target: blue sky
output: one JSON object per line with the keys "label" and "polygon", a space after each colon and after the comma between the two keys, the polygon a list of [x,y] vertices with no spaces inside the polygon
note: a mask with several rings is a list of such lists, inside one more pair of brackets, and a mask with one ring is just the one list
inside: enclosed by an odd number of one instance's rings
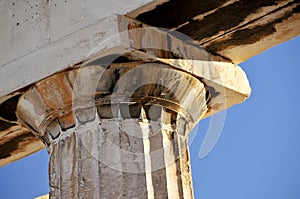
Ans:
{"label": "blue sky", "polygon": [[248,60],[240,65],[246,73],[250,82],[252,89],[252,93],[249,99],[242,104],[234,106],[226,111],[226,119],[223,131],[217,144],[209,155],[203,159],[199,159],[197,155],[209,122],[209,119],[200,122],[197,136],[191,147],[191,153],[193,177],[195,196],[196,199],[281,199],[300,199],[300,118],[298,115],[300,111],[299,101],[300,95],[300,64],[299,60],[300,52],[300,37],[297,38],[268,50],[263,53]]}
{"label": "blue sky", "polygon": [[[300,37],[267,50],[263,53],[248,60],[240,65],[247,74],[252,88],[252,94],[248,100],[227,110],[225,124],[220,139],[209,155],[202,159],[198,157],[199,151],[210,121],[209,118],[200,122],[196,136],[190,147],[195,197],[197,199],[283,199],[300,199],[300,118],[298,114],[300,110],[299,100],[300,96]],[[28,157],[0,168],[0,199],[31,199],[49,192],[48,183],[48,159],[47,152],[44,150]]]}

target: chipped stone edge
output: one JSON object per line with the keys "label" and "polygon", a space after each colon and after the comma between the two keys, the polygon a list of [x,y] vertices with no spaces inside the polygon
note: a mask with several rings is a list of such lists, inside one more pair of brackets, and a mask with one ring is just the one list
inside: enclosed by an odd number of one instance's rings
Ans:
{"label": "chipped stone edge", "polygon": [[226,62],[191,60],[169,59],[156,58],[157,60],[170,65],[176,68],[183,70],[196,76],[202,79],[202,80],[207,86],[210,91],[211,96],[211,100],[209,104],[209,111],[202,117],[204,118],[208,117],[220,111],[225,110],[235,104],[239,104],[246,100],[250,96],[251,92],[251,88],[249,82],[245,73],[242,68],[234,64]]}
{"label": "chipped stone edge", "polygon": [[35,198],[33,199],[49,199],[49,194],[45,194],[47,195],[43,195]]}

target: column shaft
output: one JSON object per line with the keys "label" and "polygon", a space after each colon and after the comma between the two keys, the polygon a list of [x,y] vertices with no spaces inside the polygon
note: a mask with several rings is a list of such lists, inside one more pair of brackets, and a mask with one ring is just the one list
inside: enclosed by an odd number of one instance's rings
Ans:
{"label": "column shaft", "polygon": [[64,72],[50,77],[36,84],[21,97],[17,109],[18,118],[41,138],[47,146],[50,155],[49,172],[51,198],[130,198],[169,199],[193,198],[192,183],[187,141],[189,131],[207,110],[207,100],[206,88],[200,80],[185,72],[179,71],[162,64],[148,64],[142,63],[128,64],[115,64],[107,68],[99,66],[92,66]]}

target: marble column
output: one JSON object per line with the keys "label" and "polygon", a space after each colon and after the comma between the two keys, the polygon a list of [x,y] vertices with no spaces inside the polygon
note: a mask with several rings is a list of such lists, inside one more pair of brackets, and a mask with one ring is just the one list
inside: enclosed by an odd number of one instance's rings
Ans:
{"label": "marble column", "polygon": [[188,147],[187,142],[188,134],[195,124],[207,110],[208,95],[206,87],[201,80],[186,72],[172,68],[166,64],[137,62],[128,62],[126,63],[115,63],[105,66],[97,65],[81,67],[56,74],[38,82],[25,92],[19,101],[17,109],[17,116],[22,123],[33,130],[48,148],[50,157],[49,168],[50,198],[159,198],[164,199],[193,198],[193,191]]}

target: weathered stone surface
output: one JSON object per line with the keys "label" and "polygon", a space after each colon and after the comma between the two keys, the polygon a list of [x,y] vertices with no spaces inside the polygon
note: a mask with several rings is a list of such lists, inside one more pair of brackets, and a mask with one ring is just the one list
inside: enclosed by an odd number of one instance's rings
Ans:
{"label": "weathered stone surface", "polygon": [[[61,162],[71,167],[60,168],[60,164],[51,164],[51,195],[75,196],[78,191],[84,197],[91,198],[97,193],[101,193],[108,197],[114,194],[121,197],[133,197],[144,196],[146,190],[149,197],[192,198],[192,193],[188,162],[188,152],[186,148],[186,130],[200,119],[241,102],[251,93],[244,73],[234,63],[238,63],[268,48],[298,35],[300,19],[299,8],[300,4],[299,0],[266,0],[260,1],[210,0],[201,2],[193,0],[183,1],[170,1],[164,0],[150,1],[136,0],[131,2],[114,0],[106,3],[101,1],[90,3],[61,1],[24,1],[20,2],[4,1],[0,3],[1,24],[0,59],[0,83],[2,87],[0,91],[0,103],[5,106],[0,107],[0,166],[23,157],[40,149],[47,145],[52,147],[52,163]],[[100,57],[114,54],[123,54],[127,62],[131,60],[169,64],[176,70],[181,70],[201,80],[207,92],[205,99],[209,99],[208,110],[190,109],[195,105],[187,96],[186,101],[177,101],[189,93],[189,88],[193,83],[172,92],[162,86],[147,86],[137,90],[133,99],[137,99],[146,93],[151,93],[152,98],[146,97],[137,104],[116,103],[111,110],[106,104],[112,98],[102,97],[109,94],[119,75],[129,71],[105,72],[103,76],[104,81],[94,87],[77,84],[82,92],[81,97],[88,97],[75,105],[82,108],[70,111],[70,106],[73,102],[70,94],[74,85],[70,84],[77,74],[70,72],[68,77],[50,78],[48,83],[54,87],[48,90],[47,85],[37,84],[35,94],[27,97],[19,115],[23,122],[15,118],[15,105],[19,97],[30,85],[50,75],[75,65],[93,65]],[[174,162],[164,169],[159,169],[144,175],[136,175],[120,172],[99,164],[87,151],[78,152],[75,147],[81,144],[78,140],[81,135],[83,140],[93,140],[89,150],[100,151],[94,147],[107,138],[99,137],[99,132],[116,141],[121,149],[139,151],[153,152],[153,148],[165,148],[164,152],[160,154],[160,161],[154,161],[152,156],[143,156],[144,160],[151,164],[138,164],[130,166],[140,171],[147,171],[160,164],[161,160]],[[94,121],[101,122],[101,128],[94,131],[82,130],[82,134],[78,135],[70,130]],[[126,156],[119,150],[116,156],[120,167],[127,168],[134,158],[132,155]],[[134,136],[125,136],[129,129],[135,129],[143,135],[152,136],[156,141],[149,139],[138,139]],[[143,72],[152,77],[166,79],[171,76],[178,78],[172,72],[160,77],[161,71],[154,68],[152,73]],[[91,108],[88,96],[97,89],[99,104]],[[125,118],[123,122],[117,121],[118,129],[109,125],[110,118]],[[184,117],[174,118],[168,116],[170,111],[183,113]],[[153,101],[149,104],[145,103],[158,94],[163,94],[163,100]],[[124,191],[111,193],[108,187],[121,186]],[[104,43],[112,36],[121,32],[126,33],[114,38],[114,42]],[[81,74],[82,79],[98,77],[88,74]],[[68,181],[74,176],[80,180],[78,184]],[[172,31],[148,27],[149,25],[168,28]],[[73,154],[66,159],[59,159],[62,154]],[[134,30],[138,28],[149,28],[143,33]],[[32,134],[38,132],[44,144]],[[125,15],[130,17],[112,16],[112,13]],[[98,178],[101,172],[109,179]],[[176,84],[176,80],[170,80],[167,85]],[[196,102],[203,101],[203,96],[198,96]],[[126,92],[126,87],[119,86],[120,91]],[[107,184],[111,176],[117,180]],[[174,30],[184,33],[187,37],[174,32]],[[138,77],[139,73],[132,73],[131,77]],[[49,112],[53,113],[50,118],[45,119]],[[67,177],[57,181],[59,175]],[[153,129],[160,133],[153,135]],[[57,187],[65,187],[64,192]],[[101,187],[105,189],[106,193],[101,192]],[[167,99],[177,102],[171,104]],[[86,171],[87,166],[94,169]],[[158,181],[166,186],[160,187]],[[126,80],[123,85],[132,82]],[[161,111],[161,107],[165,107],[166,111]],[[122,133],[116,135],[116,129]],[[181,170],[181,176],[175,172]],[[101,184],[96,188],[93,184]],[[136,67],[133,63],[129,68]],[[153,106],[154,101],[159,106]],[[82,168],[81,173],[76,168]],[[33,101],[41,106],[36,106]],[[173,192],[167,187],[172,187]],[[110,150],[104,147],[104,151]]]}
{"label": "weathered stone surface", "polygon": [[205,114],[203,118],[210,116],[220,111],[231,107],[232,105],[241,103],[248,98],[251,92],[251,89],[245,73],[240,67],[231,63],[225,62],[206,61],[196,60],[167,59],[157,59],[163,62],[171,65],[179,69],[182,69],[189,72],[202,79],[207,86],[211,96],[210,97],[209,110]]}
{"label": "weathered stone surface", "polygon": [[[50,155],[49,171],[50,181],[50,198],[179,198],[193,198],[192,184],[187,144],[188,133],[202,116],[206,113],[208,97],[206,94],[207,90],[201,80],[188,73],[172,68],[165,64],[137,62],[112,65],[106,69],[100,66],[89,66],[54,75],[38,83],[21,96],[17,108],[17,117],[26,125],[39,134],[40,139],[48,146]],[[81,120],[76,120],[76,124],[66,126],[62,119],[74,115]],[[103,88],[98,84],[111,81],[112,87],[108,93],[103,94]],[[81,78],[87,74],[98,74],[99,78]],[[76,74],[74,81],[69,81],[70,74]],[[105,71],[110,74],[100,78]],[[131,105],[137,105],[133,110]],[[82,90],[82,85],[87,88]],[[121,117],[126,114],[126,118]]]}
{"label": "weathered stone surface", "polygon": [[20,159],[31,154],[44,148],[45,147],[38,137],[32,134],[32,132],[26,128],[19,125],[6,122],[0,120],[0,130],[1,128],[0,135],[0,166],[3,166],[13,161],[15,161]]}
{"label": "weathered stone surface", "polygon": [[142,22],[152,26],[166,28],[178,31],[190,37],[210,51],[218,54],[231,60],[237,64],[275,45],[293,38],[300,34],[300,2],[297,0],[264,0],[258,1],[238,0],[221,0],[217,1],[213,0],[203,1],[192,0],[184,1],[177,0],[165,2],[155,7],[143,7],[127,15],[133,17]]}
{"label": "weathered stone surface", "polygon": [[[113,0],[108,2],[95,0],[88,3],[85,3],[81,1],[60,1],[56,0],[50,1],[42,0],[20,1],[16,2],[12,0],[0,1],[0,10],[1,16],[0,23],[1,27],[0,36],[1,39],[0,44],[0,66],[3,67],[8,63],[39,50],[42,48],[85,28],[104,19],[105,19],[113,14],[125,14],[139,7],[151,2],[151,0],[137,0],[125,1]],[[108,29],[103,29],[101,34],[105,34]]]}
{"label": "weathered stone surface", "polygon": [[[1,40],[1,53],[4,65],[0,66],[1,103],[11,97],[20,94],[23,90],[15,91],[31,84],[56,72],[67,68],[83,61],[97,59],[97,54],[104,49],[110,47],[104,45],[103,48],[94,49],[95,45],[108,38],[115,33],[136,27],[146,27],[141,21],[151,25],[170,28],[182,32],[207,48],[211,51],[210,58],[215,61],[230,62],[238,63],[270,47],[299,35],[299,1],[295,0],[282,1],[278,0],[267,0],[258,2],[227,0],[201,2],[192,0],[184,3],[177,1],[158,0],[156,1],[137,1],[124,7],[124,2],[120,2],[117,13],[129,16],[125,21],[131,23],[125,23],[117,17],[109,17],[112,8],[100,7],[107,10],[104,20],[102,12],[92,12],[96,7],[97,1],[93,6],[74,2],[59,2],[52,1],[48,4],[44,2],[21,2],[13,5],[12,1],[1,2],[1,32],[2,38],[10,38]],[[28,155],[43,148],[43,144],[30,134],[24,134],[24,139],[35,139],[35,142],[27,142],[26,151],[21,148],[15,150],[9,160],[0,159],[0,166],[9,162]],[[130,58],[137,60],[144,59],[151,60],[151,56],[155,55],[161,58],[175,58],[161,51],[148,50],[148,54],[143,52],[130,50]],[[63,20],[56,20],[57,14],[62,9],[72,5],[77,13],[71,11]],[[231,89],[227,90],[233,103],[244,101],[245,95],[236,97]],[[161,42],[166,37],[156,34],[160,31],[153,29],[155,37]],[[27,40],[14,39],[20,34],[22,28],[22,36],[26,35]],[[62,24],[66,24],[68,20],[74,22],[63,29],[59,28]],[[199,58],[204,58],[205,54],[199,53]],[[186,50],[195,48],[190,47],[178,49]],[[213,109],[220,107],[217,102]],[[81,16],[85,16],[83,20],[78,20]],[[12,34],[7,34],[8,30],[12,30]],[[86,56],[92,49],[93,53]],[[119,39],[114,45],[118,46]],[[33,13],[33,19],[26,18],[32,16]],[[5,96],[8,92],[12,95]],[[223,20],[219,21],[221,15]],[[218,54],[222,56],[211,56]],[[51,21],[51,28],[48,22]],[[18,129],[23,128],[18,125]],[[181,45],[173,45],[179,47]]]}
{"label": "weathered stone surface", "polygon": [[[170,64],[171,67],[186,71],[203,80],[206,84],[211,94],[208,112],[205,115],[205,117],[243,101],[249,96],[250,92],[249,84],[245,75],[239,67],[233,64],[226,62],[202,61],[156,58],[151,55],[151,59],[155,59],[162,63]],[[61,89],[56,88],[68,81],[75,81],[76,76],[76,86],[82,93],[73,93],[78,96],[85,97],[91,96],[93,91],[97,90],[98,93],[107,94],[112,86],[113,81],[108,81],[108,77],[114,79],[115,73],[111,70],[103,71],[101,81],[98,85],[94,85],[80,84],[81,79],[92,79],[97,80],[97,73],[101,73],[102,68],[98,66],[94,66],[94,72],[90,72],[86,73],[85,70],[77,70],[81,73],[77,76],[77,72],[69,72],[67,76],[58,76],[48,80],[53,83],[53,90],[50,90],[43,85],[37,84],[35,93],[39,89],[41,94],[27,97],[28,100],[41,103],[46,100],[50,111],[58,109],[62,104],[72,105],[72,98],[63,98],[59,96],[60,92],[63,95],[72,92],[67,90],[73,87],[67,84]],[[95,110],[87,108],[79,111],[74,114],[70,114],[59,119],[57,122],[65,124],[64,129],[74,125],[74,117],[80,121],[89,120],[93,120]],[[32,116],[39,124],[45,116],[44,107],[36,107],[30,102],[28,102],[27,106],[35,107],[33,112],[27,114],[33,114],[38,113],[38,115]],[[117,109],[105,108],[106,105],[102,105],[101,109],[98,109],[98,113],[103,117],[110,117],[117,114]],[[112,68],[119,67],[121,73],[127,73],[128,70],[124,70],[124,66],[131,68],[135,67],[142,62],[129,62],[127,63],[114,63]],[[152,81],[149,77],[157,77],[160,71],[153,68],[152,72],[146,71],[144,75],[148,78],[148,81]],[[188,89],[193,83],[191,82],[187,87],[181,90],[176,90],[174,94],[180,97],[183,96]],[[199,57],[203,55],[203,59],[210,57],[205,51],[201,50],[199,54],[190,50],[191,54]],[[139,115],[139,108],[132,105],[128,108],[131,110],[130,115]],[[28,146],[33,150],[39,150],[43,145],[38,140],[40,148],[28,142]],[[135,72],[132,70],[127,76],[131,75],[131,78],[140,76],[139,71]],[[128,111],[121,111],[122,118],[128,116]],[[57,137],[59,133],[52,130],[51,137]],[[37,131],[38,127],[33,123],[29,126]],[[147,53],[140,52],[140,55],[147,59]],[[173,46],[180,46],[181,44],[175,42]],[[144,94],[141,89],[135,93]],[[129,83],[125,81],[122,85],[126,85]],[[185,106],[193,106],[193,104],[188,105],[186,102]],[[149,69],[152,66],[148,62]],[[57,102],[60,106],[52,103]],[[196,118],[197,122],[201,118]],[[196,46],[193,50],[197,51]],[[46,138],[45,143],[49,142]],[[148,89],[154,89],[149,86]],[[194,102],[198,102],[196,98]],[[194,109],[196,112],[197,115],[197,109]],[[87,115],[88,112],[92,113]],[[83,118],[87,116],[89,118]]]}

